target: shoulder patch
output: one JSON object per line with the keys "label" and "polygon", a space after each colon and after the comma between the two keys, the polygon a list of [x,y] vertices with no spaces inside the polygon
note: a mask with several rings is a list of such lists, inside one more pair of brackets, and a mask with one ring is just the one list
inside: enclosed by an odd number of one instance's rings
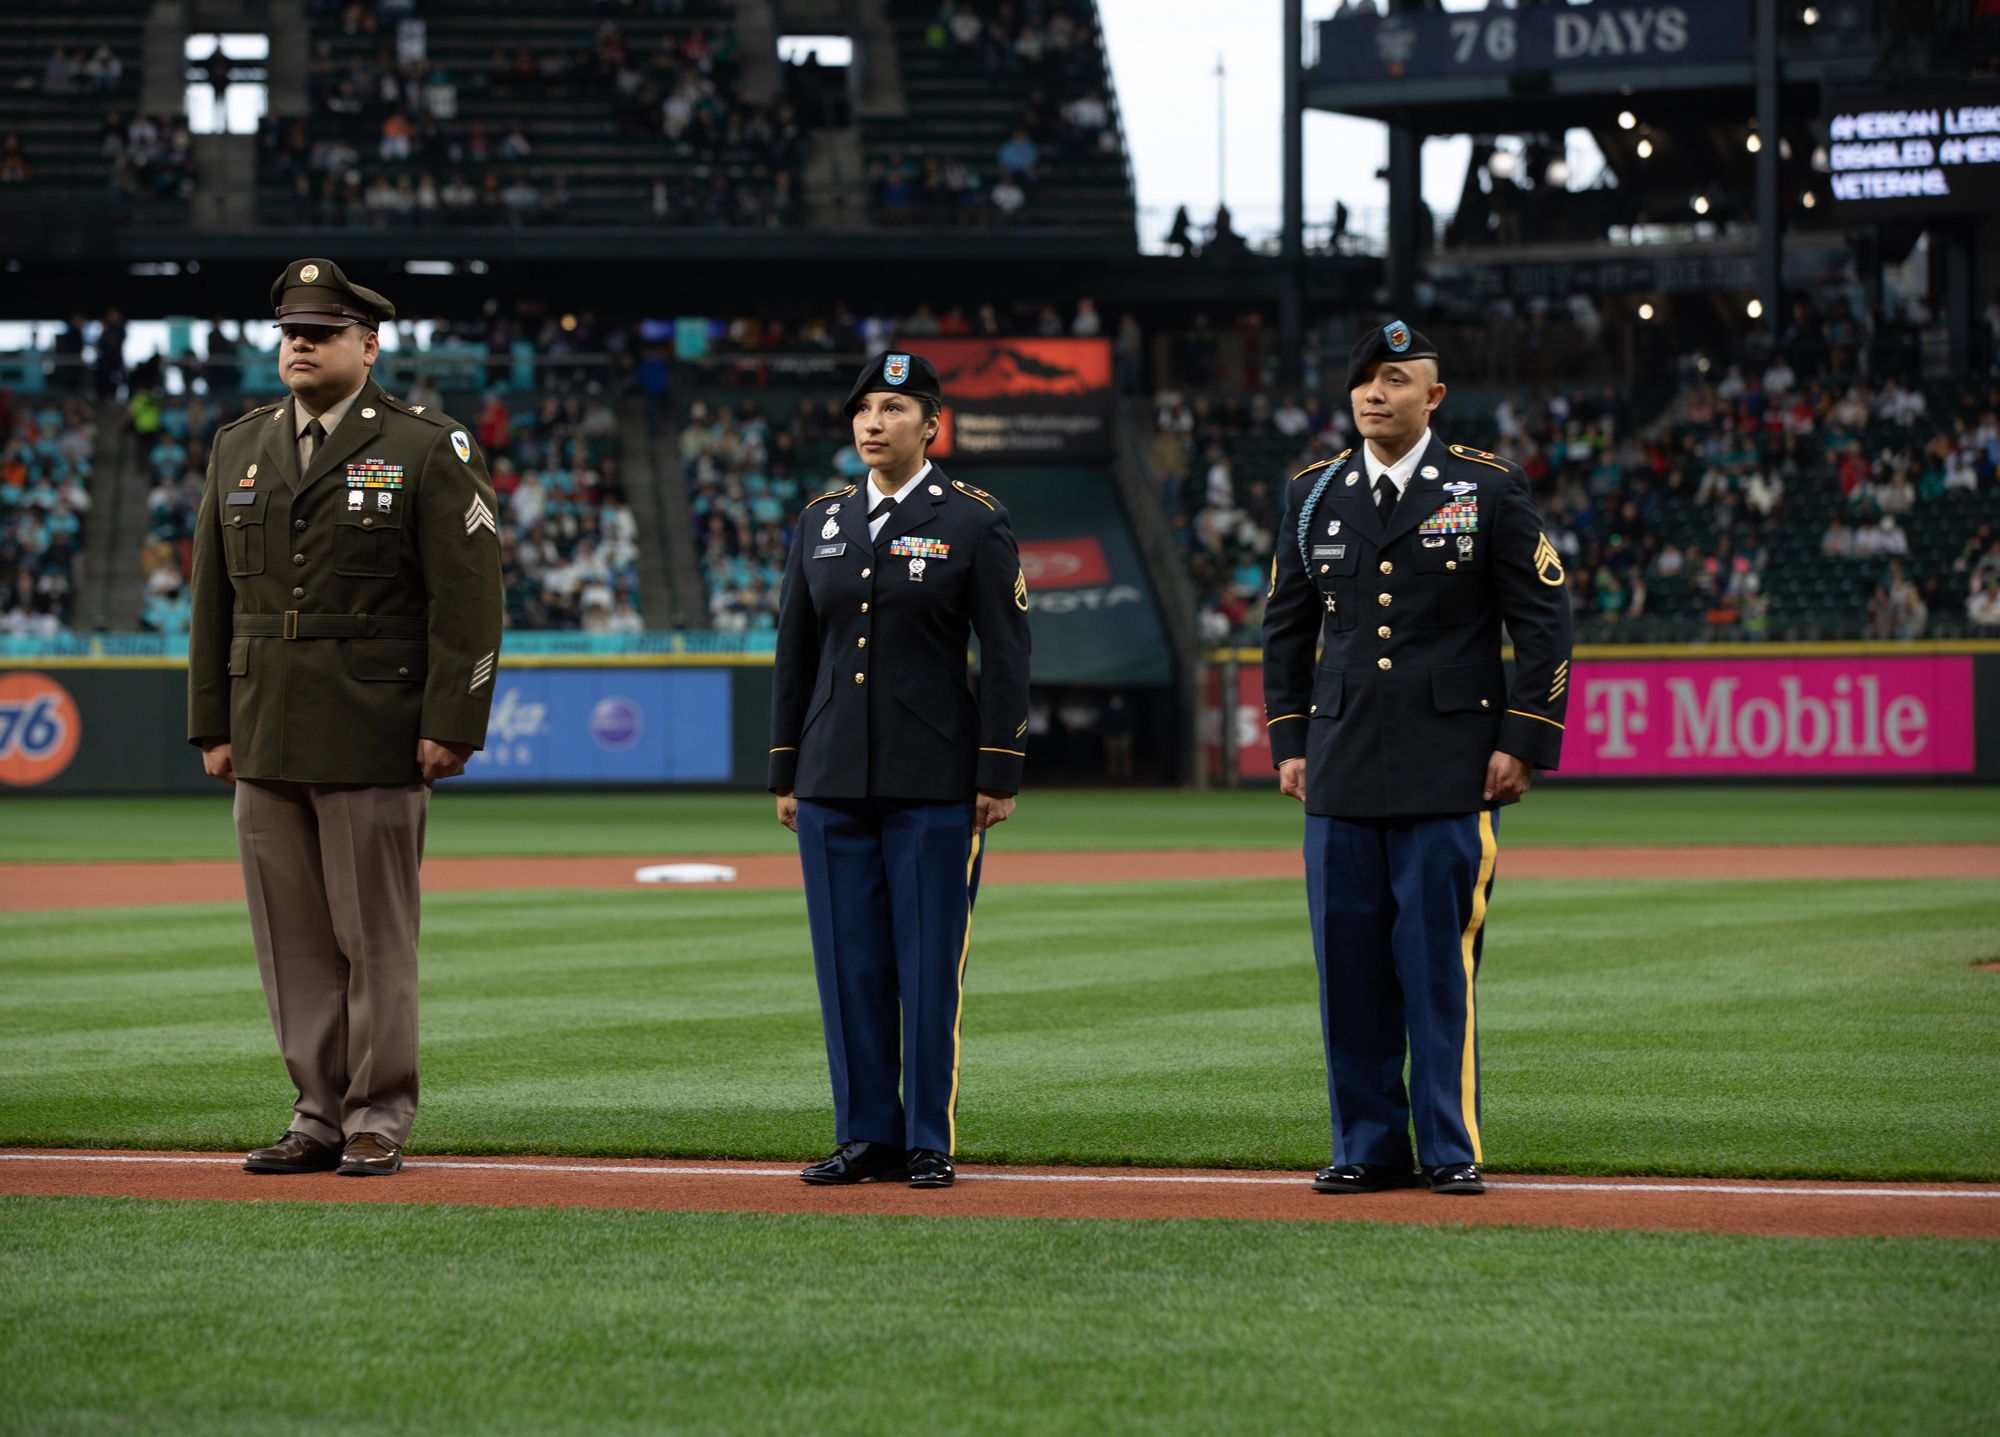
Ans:
{"label": "shoulder patch", "polygon": [[1323,469],[1334,468],[1345,462],[1353,454],[1353,449],[1349,448],[1330,459],[1308,466],[1292,476],[1294,482],[1299,479]]}
{"label": "shoulder patch", "polygon": [[952,480],[953,488],[985,505],[989,509],[997,512],[997,506],[986,492],[957,480]]}
{"label": "shoulder patch", "polygon": [[1485,451],[1481,451],[1462,445],[1452,444],[1448,446],[1449,452],[1456,457],[1497,469],[1504,473],[1511,473],[1512,469],[1508,463],[1497,456]]}
{"label": "shoulder patch", "polygon": [[851,485],[845,488],[819,495],[809,500],[803,507],[809,509],[814,505],[826,500],[843,498],[856,492],[856,486]]}

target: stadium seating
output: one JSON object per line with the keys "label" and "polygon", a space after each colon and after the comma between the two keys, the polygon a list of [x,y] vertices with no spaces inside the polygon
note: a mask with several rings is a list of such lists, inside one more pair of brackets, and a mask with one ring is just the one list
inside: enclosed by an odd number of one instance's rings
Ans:
{"label": "stadium seating", "polygon": [[397,63],[397,34],[354,10],[325,12],[313,21],[309,118],[271,120],[262,138],[257,216],[262,223],[396,226],[460,223],[783,225],[798,219],[803,142],[783,105],[755,107],[740,98],[729,0],[683,0],[653,8],[619,7],[616,21],[547,0],[493,0],[475,7],[426,7],[424,61]]}
{"label": "stadium seating", "polygon": [[53,395],[17,398],[0,390],[0,632],[47,637],[70,626],[90,510],[97,423],[90,405],[79,397],[65,400]]}
{"label": "stadium seating", "polygon": [[192,142],[184,126],[165,116],[141,122],[135,112],[139,100],[143,25],[149,6],[145,0],[105,0],[91,4],[0,6],[0,208],[59,212],[70,218],[96,215],[161,224],[184,220],[193,174]]}
{"label": "stadium seating", "polygon": [[[1005,4],[896,0],[889,6],[908,105],[906,117],[863,117],[862,133],[872,186],[872,213],[878,222],[928,224],[1003,222],[1104,228],[1130,233],[1134,220],[1133,191],[1094,3],[1067,0],[1022,11]],[[1003,172],[999,153],[1018,129],[1026,132],[1037,154],[1018,179],[1019,207],[995,193]]]}

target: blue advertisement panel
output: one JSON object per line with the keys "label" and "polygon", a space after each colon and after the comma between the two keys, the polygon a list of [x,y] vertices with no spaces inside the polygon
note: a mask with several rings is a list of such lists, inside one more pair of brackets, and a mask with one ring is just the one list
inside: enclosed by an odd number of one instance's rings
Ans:
{"label": "blue advertisement panel", "polygon": [[733,751],[731,677],[727,669],[645,668],[501,668],[484,748],[468,763],[466,777],[474,783],[546,782],[599,783],[728,782],[732,776]]}

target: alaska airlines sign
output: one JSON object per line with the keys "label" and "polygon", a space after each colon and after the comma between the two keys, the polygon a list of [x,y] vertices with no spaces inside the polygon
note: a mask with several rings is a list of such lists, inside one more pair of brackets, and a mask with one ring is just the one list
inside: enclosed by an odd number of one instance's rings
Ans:
{"label": "alaska airlines sign", "polygon": [[1398,78],[1441,78],[1527,71],[1644,67],[1747,59],[1751,54],[1750,7],[1739,0],[1680,0],[1661,4],[1599,4],[1450,13],[1425,11],[1331,19],[1320,23],[1316,79],[1333,82],[1374,81]]}

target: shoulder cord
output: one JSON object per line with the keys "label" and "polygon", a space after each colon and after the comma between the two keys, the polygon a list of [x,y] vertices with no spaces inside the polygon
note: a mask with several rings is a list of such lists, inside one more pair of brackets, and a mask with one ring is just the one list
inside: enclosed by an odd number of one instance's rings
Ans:
{"label": "shoulder cord", "polygon": [[1345,464],[1330,464],[1323,470],[1302,509],[1298,524],[1297,539],[1301,561],[1309,570],[1310,562],[1307,554],[1308,536],[1314,510],[1335,474]]}

